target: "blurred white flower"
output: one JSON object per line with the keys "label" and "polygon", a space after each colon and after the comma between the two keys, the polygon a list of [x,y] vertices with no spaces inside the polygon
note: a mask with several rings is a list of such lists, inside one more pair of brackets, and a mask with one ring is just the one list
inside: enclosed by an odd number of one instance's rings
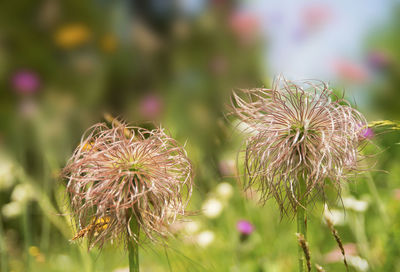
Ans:
{"label": "blurred white flower", "polygon": [[184,231],[188,234],[193,234],[197,232],[200,228],[200,224],[198,222],[194,221],[187,221],[189,222],[185,222],[184,229]]}
{"label": "blurred white flower", "polygon": [[58,267],[63,267],[66,271],[70,270],[67,268],[71,268],[72,262],[72,261],[71,257],[65,254],[60,254],[56,257],[55,262]]}
{"label": "blurred white flower", "polygon": [[223,205],[222,204],[218,199],[214,198],[210,198],[204,202],[202,206],[202,209],[205,216],[210,218],[214,218],[218,217],[221,213],[223,209]]}
{"label": "blurred white flower", "polygon": [[232,185],[226,182],[223,182],[218,185],[216,189],[217,196],[218,196],[222,199],[226,200],[232,197],[233,193],[233,189]]}
{"label": "blurred white flower", "polygon": [[333,209],[328,209],[328,207],[329,206],[325,205],[324,212],[324,218],[328,218],[334,225],[344,225],[345,221],[345,216],[344,212],[339,210]]}
{"label": "blurred white flower", "polygon": [[364,212],[366,211],[368,207],[368,201],[358,200],[351,196],[349,197],[345,197],[342,199],[344,207],[359,212]]}
{"label": "blurred white flower", "polygon": [[0,159],[0,191],[2,190],[6,190],[12,186],[15,180],[13,175],[14,167],[14,166],[10,160],[3,156],[1,156]]}
{"label": "blurred white flower", "polygon": [[357,270],[362,271],[367,271],[369,267],[368,262],[364,259],[358,256],[354,256],[348,255],[350,256],[346,256],[346,258],[349,264],[357,269]]}
{"label": "blurred white flower", "polygon": [[13,218],[19,216],[22,212],[22,207],[20,202],[16,202],[14,201],[3,205],[2,209],[2,213],[4,217],[9,218]]}
{"label": "blurred white flower", "polygon": [[208,230],[200,233],[197,237],[197,241],[198,245],[202,247],[206,247],[214,241],[215,237],[215,236],[214,232]]}
{"label": "blurred white flower", "polygon": [[118,268],[112,271],[115,272],[129,272],[129,267],[125,267],[127,268]]}
{"label": "blurred white flower", "polygon": [[11,199],[14,201],[21,202],[25,202],[34,199],[34,194],[32,186],[28,184],[19,184],[17,185],[16,185],[11,195]]}

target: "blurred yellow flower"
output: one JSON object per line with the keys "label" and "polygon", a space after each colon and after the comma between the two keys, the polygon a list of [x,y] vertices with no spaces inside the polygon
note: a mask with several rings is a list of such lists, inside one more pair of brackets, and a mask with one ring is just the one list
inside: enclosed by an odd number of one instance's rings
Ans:
{"label": "blurred yellow flower", "polygon": [[38,247],[34,246],[30,246],[32,247],[29,247],[29,254],[34,257],[38,256],[39,254],[40,256],[40,251]]}
{"label": "blurred yellow flower", "polygon": [[66,25],[60,28],[55,34],[55,41],[57,45],[61,47],[66,49],[70,49],[86,42],[90,39],[90,32],[87,26],[83,25],[84,24],[74,23],[76,24],[72,24]]}
{"label": "blurred yellow flower", "polygon": [[86,143],[82,146],[82,150],[85,151],[89,151],[92,147],[94,143],[92,142],[88,142],[90,143]]}
{"label": "blurred yellow flower", "polygon": [[110,219],[109,217],[104,217],[106,218],[97,218],[99,219],[93,218],[92,223],[78,232],[71,240],[73,241],[79,238],[82,238],[86,236],[89,232],[94,231],[94,235],[97,236],[101,231],[105,230],[108,226]]}
{"label": "blurred yellow flower", "polygon": [[40,249],[38,247],[34,246],[30,246],[28,250],[30,255],[34,257],[36,261],[41,263],[45,262],[45,258],[43,254],[41,254]]}

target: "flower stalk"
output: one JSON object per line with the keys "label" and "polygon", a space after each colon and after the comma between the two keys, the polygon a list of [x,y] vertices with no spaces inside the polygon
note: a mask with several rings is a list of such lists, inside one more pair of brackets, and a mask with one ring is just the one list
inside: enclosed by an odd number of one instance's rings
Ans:
{"label": "flower stalk", "polygon": [[[355,174],[365,170],[359,163],[365,159],[361,151],[372,135],[365,117],[352,107],[350,103],[341,97],[336,96],[326,83],[315,81],[310,81],[299,84],[278,78],[274,83],[271,89],[261,88],[242,90],[233,93],[232,100],[232,114],[239,118],[248,135],[243,151],[244,165],[244,189],[256,189],[260,194],[260,204],[264,205],[267,200],[271,198],[275,199],[283,215],[291,216],[296,214],[297,220],[297,234],[299,243],[298,254],[299,272],[311,271],[310,255],[307,243],[307,204],[318,199],[325,200],[325,190],[331,187],[335,188],[339,194],[343,183],[347,182]],[[383,124],[394,126],[391,122],[372,124],[376,126]]]}
{"label": "flower stalk", "polygon": [[[139,272],[139,249],[137,241],[135,241],[135,239],[129,238],[129,232],[127,236],[128,241],[129,263],[129,271],[132,272]],[[130,229],[134,236],[137,237],[136,239],[140,239],[139,238],[140,227],[136,219],[132,218],[131,222],[130,223]]]}
{"label": "flower stalk", "polygon": [[192,166],[185,149],[166,133],[165,129],[159,127],[152,130],[127,125],[123,122],[117,120],[110,115],[106,115],[105,119],[111,123],[111,127],[104,123],[97,124],[87,130],[82,139],[63,171],[63,175],[67,180],[67,190],[71,202],[70,206],[73,212],[77,232],[72,241],[83,238],[87,238],[89,250],[95,247],[102,248],[106,242],[115,243],[124,241],[129,253],[129,272],[139,272],[139,247],[147,239],[155,243],[160,242],[167,238],[170,234],[168,226],[188,214],[186,208],[192,192],[193,175]]}
{"label": "flower stalk", "polygon": [[[298,182],[299,182],[298,191],[298,196],[299,204],[297,214],[297,233],[303,236],[306,241],[307,237],[307,199],[306,190],[307,186],[305,177],[300,176]],[[301,272],[305,271],[305,266],[306,264],[304,254],[304,250],[299,242],[298,247],[299,272],[300,271]]]}

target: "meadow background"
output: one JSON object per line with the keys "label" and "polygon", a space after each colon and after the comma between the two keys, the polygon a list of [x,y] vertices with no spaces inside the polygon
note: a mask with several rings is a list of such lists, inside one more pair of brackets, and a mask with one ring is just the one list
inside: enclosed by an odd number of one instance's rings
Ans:
{"label": "meadow background", "polygon": [[[1,2],[0,10],[0,271],[127,271],[127,252],[121,247],[111,245],[101,250],[87,252],[85,242],[71,244],[69,240],[74,236],[66,204],[65,185],[59,174],[86,129],[96,122],[103,121],[103,114],[107,112],[130,123],[151,128],[160,123],[186,148],[196,170],[195,189],[189,208],[199,214],[171,227],[173,234],[168,247],[146,245],[140,252],[141,271],[297,271],[297,252],[294,221],[280,216],[278,206],[271,200],[263,207],[257,206],[257,192],[243,193],[237,179],[236,156],[244,140],[234,120],[225,117],[231,91],[236,88],[269,87],[274,77],[280,74],[289,79],[318,79],[328,81],[337,93],[342,93],[370,120],[400,120],[400,3],[396,1],[275,1],[181,0],[169,1],[155,0],[143,1],[19,0]],[[328,212],[322,202],[317,202],[309,219],[309,242],[312,261],[321,265],[328,271],[345,271],[338,247],[323,219],[326,215],[332,218],[345,246],[351,271],[400,271],[400,132],[376,130],[371,137],[376,146],[368,147],[375,151],[373,171],[358,175],[352,182],[343,186],[342,201],[332,201]],[[255,228],[249,235],[241,234],[237,227],[239,220],[247,220]]]}

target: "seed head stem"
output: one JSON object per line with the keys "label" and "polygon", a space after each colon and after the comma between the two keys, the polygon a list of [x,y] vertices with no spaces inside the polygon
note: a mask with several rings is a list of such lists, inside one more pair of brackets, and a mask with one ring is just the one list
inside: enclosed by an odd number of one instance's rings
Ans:
{"label": "seed head stem", "polygon": [[[128,241],[127,240],[128,245],[129,259],[129,271],[132,272],[139,272],[139,253],[138,242],[131,238],[128,233],[127,237]],[[135,218],[132,218],[132,219],[130,223],[130,228],[134,235],[139,239],[139,237],[140,227]]]}
{"label": "seed head stem", "polygon": [[[303,176],[299,175],[298,182],[298,200],[300,205],[298,206],[297,217],[297,233],[303,236],[306,241],[307,238],[307,209],[306,211],[307,205],[307,196],[306,191],[307,187],[306,180]],[[298,252],[299,268],[299,272],[304,272],[305,270],[306,263],[304,255],[304,250],[300,243],[298,243]]]}

